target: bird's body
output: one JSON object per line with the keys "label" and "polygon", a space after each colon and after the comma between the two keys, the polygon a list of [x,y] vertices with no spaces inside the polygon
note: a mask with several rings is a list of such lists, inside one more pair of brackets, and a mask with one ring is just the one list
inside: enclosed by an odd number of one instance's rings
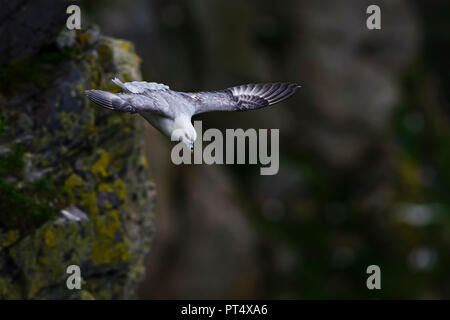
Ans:
{"label": "bird's body", "polygon": [[168,86],[156,83],[138,81],[122,83],[119,79],[112,80],[126,92],[116,94],[99,90],[90,90],[84,91],[89,99],[99,105],[120,112],[138,113],[157,129],[170,138],[182,141],[192,147],[196,137],[196,133],[191,121],[192,116],[199,113],[214,111],[244,111],[261,108],[281,101],[290,97],[298,90],[299,86],[287,83],[253,84],[238,86],[215,92],[205,92],[189,93],[173,91]]}

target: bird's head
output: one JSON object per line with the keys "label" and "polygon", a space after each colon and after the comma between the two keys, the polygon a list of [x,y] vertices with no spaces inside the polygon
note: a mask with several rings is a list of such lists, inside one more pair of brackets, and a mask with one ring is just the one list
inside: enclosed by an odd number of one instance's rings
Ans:
{"label": "bird's head", "polygon": [[172,133],[172,140],[182,142],[188,146],[191,152],[192,152],[194,147],[194,143],[197,137],[197,134],[194,127],[192,125],[190,119],[189,120],[185,120],[175,121],[175,128]]}
{"label": "bird's head", "polygon": [[180,130],[179,132],[178,141],[185,143],[189,148],[190,151],[193,151],[194,145],[194,141],[196,140],[196,136],[195,129],[193,133],[189,131],[185,130]]}

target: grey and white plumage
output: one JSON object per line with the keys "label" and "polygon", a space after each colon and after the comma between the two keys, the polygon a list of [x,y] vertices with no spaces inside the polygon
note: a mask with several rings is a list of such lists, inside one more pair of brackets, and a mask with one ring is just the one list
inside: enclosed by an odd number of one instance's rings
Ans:
{"label": "grey and white plumage", "polygon": [[176,139],[184,142],[192,149],[197,136],[191,121],[192,116],[201,113],[215,111],[244,111],[262,108],[282,101],[292,96],[300,87],[295,84],[285,83],[249,84],[228,88],[220,91],[188,93],[174,91],[164,84],[140,81],[122,83],[118,78],[111,80],[125,91],[121,93],[114,93],[98,90],[88,90],[84,92],[91,101],[103,107],[120,112],[138,113],[165,135],[172,138],[175,134]]}

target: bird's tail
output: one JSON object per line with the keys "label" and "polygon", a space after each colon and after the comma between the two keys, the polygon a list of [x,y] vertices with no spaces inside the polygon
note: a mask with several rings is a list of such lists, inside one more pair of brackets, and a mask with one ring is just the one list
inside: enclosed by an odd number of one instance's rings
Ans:
{"label": "bird's tail", "polygon": [[127,101],[122,98],[118,95],[106,91],[96,90],[87,90],[84,92],[88,98],[93,102],[100,106],[116,111],[121,112],[136,113],[135,108]]}
{"label": "bird's tail", "polygon": [[116,84],[118,86],[125,90],[126,92],[130,92],[129,88],[122,82],[121,81],[121,80],[117,78],[113,78],[115,79],[112,79],[112,82]]}

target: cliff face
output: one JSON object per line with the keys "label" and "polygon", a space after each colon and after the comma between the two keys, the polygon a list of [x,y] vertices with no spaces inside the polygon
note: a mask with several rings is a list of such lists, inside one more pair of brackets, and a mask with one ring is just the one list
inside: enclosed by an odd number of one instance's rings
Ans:
{"label": "cliff face", "polygon": [[[110,79],[116,76],[124,80],[140,79],[139,60],[131,43],[102,36],[96,28],[86,31],[63,31],[54,39],[33,43],[33,49],[13,58],[5,56],[3,49],[0,71],[0,299],[133,298],[136,287],[144,272],[143,259],[148,250],[153,232],[153,213],[154,187],[143,152],[143,122],[135,116],[110,112],[90,104],[82,92],[87,89],[99,88],[113,90]],[[69,290],[66,285],[68,265],[80,265],[82,281],[82,290]],[[10,19],[4,23],[11,28],[23,10],[10,11]],[[27,10],[34,5],[29,1]]]}

